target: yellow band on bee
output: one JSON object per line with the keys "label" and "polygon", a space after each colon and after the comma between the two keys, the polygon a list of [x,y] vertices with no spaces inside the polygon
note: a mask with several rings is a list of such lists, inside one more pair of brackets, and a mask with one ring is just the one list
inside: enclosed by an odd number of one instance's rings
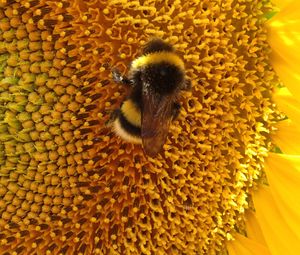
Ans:
{"label": "yellow band on bee", "polygon": [[156,53],[152,53],[141,56],[134,60],[131,65],[131,68],[136,69],[146,66],[150,64],[155,64],[163,62],[166,62],[174,65],[178,67],[182,70],[184,70],[184,64],[180,57],[178,57],[175,53],[171,52],[154,52]]}
{"label": "yellow band on bee", "polygon": [[124,116],[128,122],[137,127],[141,127],[141,114],[140,110],[131,99],[127,99],[129,100],[124,101],[121,107],[121,110]]}

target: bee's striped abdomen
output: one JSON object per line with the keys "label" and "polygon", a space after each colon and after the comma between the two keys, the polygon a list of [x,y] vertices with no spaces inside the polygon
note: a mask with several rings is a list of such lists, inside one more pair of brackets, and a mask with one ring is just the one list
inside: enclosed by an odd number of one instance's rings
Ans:
{"label": "bee's striped abdomen", "polygon": [[133,103],[131,99],[127,99],[129,100],[124,101],[117,113],[116,119],[115,119],[113,124],[115,133],[122,138],[127,141],[134,143],[141,143],[141,114],[140,109],[135,105],[137,104]]}

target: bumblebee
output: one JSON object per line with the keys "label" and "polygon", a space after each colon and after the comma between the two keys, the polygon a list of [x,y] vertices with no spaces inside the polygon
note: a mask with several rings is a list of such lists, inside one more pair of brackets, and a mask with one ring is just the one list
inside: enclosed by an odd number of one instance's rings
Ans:
{"label": "bumblebee", "polygon": [[170,123],[178,116],[180,108],[178,101],[178,96],[181,90],[189,89],[190,85],[190,81],[186,79],[185,74],[184,64],[180,57],[176,54],[172,46],[160,39],[155,38],[151,40],[143,47],[141,56],[132,61],[128,74],[128,76],[122,76],[118,69],[112,69],[113,80],[118,83],[126,84],[132,88],[130,95],[121,105],[119,109],[114,111],[111,117],[110,122],[113,127],[114,132],[123,139],[129,142],[142,144],[144,150],[147,155],[154,157],[162,148],[166,140]]}

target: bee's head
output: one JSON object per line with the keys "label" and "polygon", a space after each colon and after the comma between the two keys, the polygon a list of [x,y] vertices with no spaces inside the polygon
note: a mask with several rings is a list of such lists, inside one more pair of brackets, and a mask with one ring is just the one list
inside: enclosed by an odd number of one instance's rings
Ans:
{"label": "bee's head", "polygon": [[162,95],[171,94],[178,90],[184,82],[184,73],[180,68],[175,65],[165,62],[160,62],[162,63],[153,64],[146,66],[141,73],[141,79],[143,83],[148,85],[152,89],[156,92]]}

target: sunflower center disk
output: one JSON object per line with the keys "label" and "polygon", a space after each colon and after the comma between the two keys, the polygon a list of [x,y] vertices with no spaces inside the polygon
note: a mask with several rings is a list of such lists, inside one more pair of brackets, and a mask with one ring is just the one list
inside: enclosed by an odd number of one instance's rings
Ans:
{"label": "sunflower center disk", "polygon": [[[15,254],[145,254],[221,254],[223,241],[231,238],[231,233],[241,220],[244,211],[248,206],[249,190],[262,173],[263,160],[269,147],[268,133],[272,129],[274,114],[270,93],[275,77],[268,60],[269,51],[262,16],[270,8],[256,1],[171,1],[169,5],[158,1],[28,1],[0,0],[0,254],[11,251]],[[132,145],[119,140],[105,125],[111,112],[118,108],[127,93],[127,89],[112,82],[111,67],[116,67],[125,72],[129,63],[137,56],[139,47],[152,36],[159,36],[174,45],[179,55],[184,61],[188,77],[192,80],[192,91],[184,92],[181,101],[182,108],[178,118],[171,126],[164,150],[156,159],[145,158],[140,145]]]}

